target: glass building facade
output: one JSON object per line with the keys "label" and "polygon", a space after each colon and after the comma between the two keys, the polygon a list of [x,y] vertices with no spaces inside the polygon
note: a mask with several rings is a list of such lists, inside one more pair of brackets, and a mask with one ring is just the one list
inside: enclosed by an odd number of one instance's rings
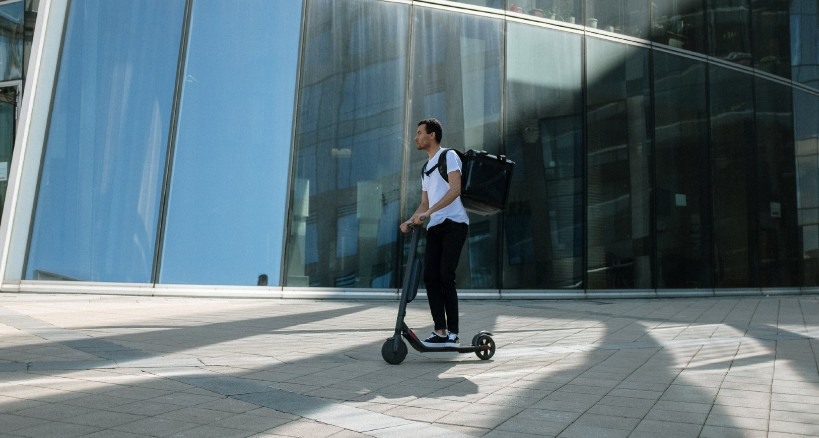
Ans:
{"label": "glass building facade", "polygon": [[819,8],[814,0],[544,0],[426,1],[397,0],[17,0],[0,2],[0,187],[4,200],[0,242],[0,291],[100,291],[154,294],[377,297],[394,296],[401,283],[408,241],[397,228],[420,201],[420,170],[426,158],[412,144],[417,120],[436,116],[444,127],[443,146],[507,155],[516,163],[508,208],[498,216],[473,216],[456,281],[463,297],[560,298],[819,292]]}

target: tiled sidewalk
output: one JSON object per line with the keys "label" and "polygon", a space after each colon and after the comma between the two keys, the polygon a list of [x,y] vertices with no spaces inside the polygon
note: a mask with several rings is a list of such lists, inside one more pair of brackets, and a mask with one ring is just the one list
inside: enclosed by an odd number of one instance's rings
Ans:
{"label": "tiled sidewalk", "polygon": [[[401,365],[387,365],[379,351],[395,324],[397,301],[320,301],[0,294],[0,437],[114,437],[161,436],[218,437],[274,436],[291,437],[445,437],[468,436],[509,437],[776,437],[819,436],[819,342],[819,296],[798,296],[582,301],[461,301],[463,342],[480,329],[493,331],[498,352],[487,362],[471,354],[438,353],[422,355],[412,350]],[[406,320],[422,336],[431,329],[426,303],[421,299],[411,304]]]}

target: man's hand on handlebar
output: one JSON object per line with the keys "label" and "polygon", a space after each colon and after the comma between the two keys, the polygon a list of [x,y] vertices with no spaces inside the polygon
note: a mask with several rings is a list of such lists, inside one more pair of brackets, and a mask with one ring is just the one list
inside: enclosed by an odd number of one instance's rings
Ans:
{"label": "man's hand on handlebar", "polygon": [[401,223],[400,228],[403,233],[408,233],[416,226],[423,225],[424,221],[426,221],[427,217],[423,215],[414,215],[409,219]]}

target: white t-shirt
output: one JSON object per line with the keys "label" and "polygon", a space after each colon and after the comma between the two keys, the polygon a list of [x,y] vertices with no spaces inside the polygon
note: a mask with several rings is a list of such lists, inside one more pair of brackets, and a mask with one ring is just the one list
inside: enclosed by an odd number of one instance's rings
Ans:
{"label": "white t-shirt", "polygon": [[[422,190],[427,193],[430,208],[435,205],[445,196],[450,187],[449,183],[442,178],[437,168],[428,175],[430,176],[422,175]],[[447,219],[461,223],[469,224],[468,216],[460,197],[459,197],[447,206],[433,213],[429,219],[427,228],[430,228],[443,222]],[[447,172],[462,171],[462,164],[460,159],[455,152],[446,154]],[[427,163],[426,167],[427,171],[436,165],[439,159],[439,155],[447,149],[441,148]]]}

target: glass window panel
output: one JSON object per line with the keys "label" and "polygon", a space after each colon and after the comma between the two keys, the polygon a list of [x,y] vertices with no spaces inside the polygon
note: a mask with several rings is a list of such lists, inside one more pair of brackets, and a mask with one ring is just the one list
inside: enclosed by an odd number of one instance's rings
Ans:
{"label": "glass window panel", "polygon": [[581,8],[582,0],[508,0],[508,5],[507,9],[510,11],[548,19],[561,21],[573,24],[581,24]]}
{"label": "glass window panel", "polygon": [[2,214],[6,199],[6,194],[15,135],[18,99],[17,86],[10,86],[8,87],[0,87],[0,216]]}
{"label": "glass window panel", "polygon": [[713,218],[715,287],[723,288],[756,286],[750,266],[753,255],[750,251],[757,251],[751,243],[751,225],[748,220],[751,213],[751,190],[755,175],[754,159],[755,151],[753,86],[751,76],[730,69],[711,66],[710,71],[710,91],[711,143],[713,194]]}
{"label": "glass window panel", "polygon": [[395,287],[398,264],[398,215],[404,132],[404,118],[409,6],[401,4],[369,0],[338,1],[316,0],[308,2],[299,95],[294,184],[287,240],[286,286],[344,287]]}
{"label": "glass window panel", "polygon": [[649,123],[651,118],[648,50],[589,37],[587,44],[588,127],[587,173],[588,249],[587,255],[588,289],[613,288],[652,288],[651,271],[651,210],[649,165],[651,146]]}
{"label": "glass window panel", "polygon": [[649,38],[649,0],[586,0],[586,26],[639,38]]}
{"label": "glass window panel", "polygon": [[139,2],[113,2],[106,0],[78,0],[71,2],[40,181],[25,278],[128,282],[150,282],[155,254],[156,231],[184,7],[184,0],[147,0]]}
{"label": "glass window panel", "polygon": [[0,81],[17,80],[21,79],[24,71],[23,65],[24,31],[24,1],[6,3],[0,5]]}
{"label": "glass window panel", "polygon": [[705,63],[657,51],[654,56],[655,97],[654,95],[656,184],[655,197],[655,225],[657,252],[657,288],[696,288],[711,287],[710,239],[710,181],[708,149],[708,135],[706,69]]}
{"label": "glass window panel", "polygon": [[504,226],[504,245],[505,249],[503,286],[507,289],[538,289],[581,288],[583,284],[583,215],[582,102],[582,76],[581,39],[579,35],[509,22],[507,33],[507,47],[506,136],[506,152],[516,164]]}
{"label": "glass window panel", "polygon": [[468,5],[472,5],[497,9],[504,9],[504,4],[506,0],[451,0],[454,2]]}
{"label": "glass window panel", "polygon": [[799,252],[798,219],[796,197],[794,134],[791,87],[760,78],[755,79],[757,159],[757,184],[754,193],[756,200],[756,224],[759,242],[759,257],[757,270],[761,287],[798,287]]}
{"label": "glass window panel", "polygon": [[752,65],[750,34],[750,15],[749,0],[707,0],[708,7],[707,11],[708,47],[708,54],[725,60],[748,66]]}
{"label": "glass window panel", "polygon": [[705,12],[703,0],[653,0],[652,5],[652,40],[656,42],[705,54]]}
{"label": "glass window panel", "polygon": [[[443,128],[442,146],[463,150],[470,149],[485,150],[491,153],[499,153],[501,144],[500,121],[502,86],[502,20],[420,7],[416,11],[414,27],[414,53],[413,57],[411,122],[407,132],[410,139],[414,137],[417,121],[427,117],[436,117],[441,121]],[[498,246],[497,216],[483,216],[471,215],[465,256],[460,258],[457,281],[460,288],[496,288],[498,284],[497,250]],[[408,187],[408,209],[413,212],[420,201],[421,192],[420,171],[428,157],[413,148],[410,157],[410,167]]]}
{"label": "glass window panel", "polygon": [[792,73],[792,79],[803,84],[819,89],[819,3],[815,0],[791,0],[790,13],[790,48]]}
{"label": "glass window panel", "polygon": [[[283,186],[287,188],[302,2],[273,3],[265,0],[195,0],[193,6],[174,158],[160,277],[161,283],[255,285],[259,275],[266,275],[270,285],[278,285],[286,201]],[[237,197],[237,192],[253,195]]]}
{"label": "glass window panel", "polygon": [[754,67],[761,70],[784,77],[789,78],[791,69],[790,62],[790,21],[789,4],[791,0],[752,0],[753,47]]}
{"label": "glass window panel", "polygon": [[819,286],[819,239],[816,234],[819,229],[819,96],[797,91],[793,94],[794,108],[794,128],[797,153],[796,166],[796,187],[801,245],[801,262],[802,286]]}

